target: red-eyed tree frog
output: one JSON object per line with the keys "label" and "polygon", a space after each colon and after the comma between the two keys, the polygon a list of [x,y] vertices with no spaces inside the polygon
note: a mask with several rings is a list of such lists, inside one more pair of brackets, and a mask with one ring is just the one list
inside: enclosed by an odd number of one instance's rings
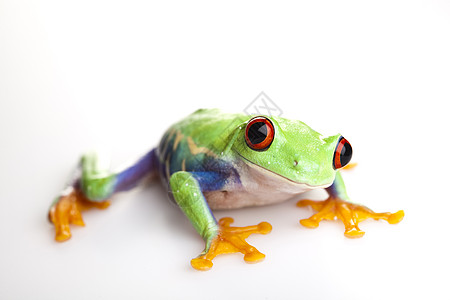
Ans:
{"label": "red-eyed tree frog", "polygon": [[101,169],[96,154],[86,154],[81,158],[77,174],[72,181],[56,199],[50,208],[49,219],[55,225],[57,241],[65,241],[71,237],[69,224],[84,225],[81,214],[82,210],[92,207],[105,208],[110,204],[109,199],[116,193],[132,189],[145,178],[154,175],[159,175],[169,188],[169,196],[181,209],[205,242],[204,251],[190,262],[193,268],[206,271],[212,267],[212,261],[216,254],[242,252],[246,262],[258,262],[266,256],[244,240],[252,233],[269,233],[273,227],[268,223],[264,222],[254,226],[242,227],[231,227],[232,219],[227,217],[217,221],[210,209],[229,209],[270,204],[290,199],[312,189],[325,189],[330,197],[323,201],[299,200],[298,206],[311,206],[317,213],[299,222],[305,227],[316,228],[323,219],[332,220],[338,218],[345,224],[345,236],[352,238],[364,236],[364,232],[359,229],[358,223],[368,218],[387,220],[391,224],[400,222],[405,214],[401,210],[395,213],[376,213],[364,206],[349,202],[344,183],[339,170],[349,164],[352,154],[350,143],[340,134],[327,137],[321,135],[302,122],[283,118],[263,115],[227,114],[215,109],[201,109],[170,127],[163,136],[158,146],[150,151],[133,165],[118,172]]}

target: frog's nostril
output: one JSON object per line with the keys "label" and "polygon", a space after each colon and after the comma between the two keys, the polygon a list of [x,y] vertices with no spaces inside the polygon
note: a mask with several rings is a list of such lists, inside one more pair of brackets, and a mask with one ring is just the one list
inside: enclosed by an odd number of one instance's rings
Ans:
{"label": "frog's nostril", "polygon": [[295,168],[298,164],[298,161],[296,160],[294,160],[294,166]]}

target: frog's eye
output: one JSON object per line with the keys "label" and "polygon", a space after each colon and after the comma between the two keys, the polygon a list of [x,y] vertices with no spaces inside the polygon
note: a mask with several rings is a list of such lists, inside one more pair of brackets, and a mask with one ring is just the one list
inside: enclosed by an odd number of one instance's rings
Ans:
{"label": "frog's eye", "polygon": [[247,145],[252,149],[258,151],[263,151],[267,150],[270,146],[274,138],[275,131],[272,122],[268,118],[260,116],[254,118],[249,121],[246,127],[245,138]]}
{"label": "frog's eye", "polygon": [[334,169],[339,169],[343,167],[349,163],[351,159],[352,155],[352,148],[350,144],[345,138],[341,136],[336,147],[334,155],[333,164]]}

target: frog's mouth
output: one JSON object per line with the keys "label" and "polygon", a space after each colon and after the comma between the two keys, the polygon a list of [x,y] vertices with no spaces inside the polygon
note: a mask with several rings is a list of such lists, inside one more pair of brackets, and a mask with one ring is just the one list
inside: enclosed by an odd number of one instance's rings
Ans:
{"label": "frog's mouth", "polygon": [[280,174],[274,172],[255,163],[251,161],[239,154],[243,162],[248,166],[252,176],[261,178],[264,180],[269,180],[273,181],[278,184],[282,184],[287,187],[292,187],[293,189],[306,190],[316,189],[321,188],[325,188],[329,187],[333,182],[329,183],[320,185],[312,185],[307,183],[296,181]]}

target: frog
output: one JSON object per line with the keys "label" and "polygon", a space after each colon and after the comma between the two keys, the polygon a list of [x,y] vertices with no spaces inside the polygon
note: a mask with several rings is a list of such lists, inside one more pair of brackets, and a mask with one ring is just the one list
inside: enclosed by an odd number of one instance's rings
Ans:
{"label": "frog", "polygon": [[[204,250],[190,262],[194,269],[205,271],[212,268],[214,258],[220,254],[241,252],[246,263],[261,262],[266,256],[245,240],[253,233],[268,234],[273,226],[267,222],[242,227],[230,226],[235,221],[229,216],[217,221],[212,211],[219,209],[232,209],[273,204],[295,198],[300,199],[295,205],[299,207],[312,207],[316,212],[308,218],[300,220],[300,224],[308,228],[317,228],[322,220],[341,220],[345,228],[344,235],[349,238],[360,238],[366,233],[359,228],[360,222],[369,218],[386,221],[391,224],[399,223],[404,218],[404,211],[376,213],[365,206],[352,202],[347,194],[341,171],[351,166],[352,148],[349,142],[340,134],[325,137],[302,122],[277,116],[239,113],[225,113],[218,109],[199,109],[170,127],[163,135],[158,145],[129,166],[117,171],[113,171],[101,164],[101,158],[93,151],[82,156],[70,181],[52,203],[48,215],[55,228],[55,240],[60,242],[67,241],[71,236],[70,225],[84,226],[82,211],[92,208],[106,209],[111,203],[111,198],[118,193],[128,191],[147,181],[158,177],[167,188],[169,197],[182,211],[205,243]],[[323,189],[329,194],[325,200],[301,199],[302,194],[308,191]]]}

